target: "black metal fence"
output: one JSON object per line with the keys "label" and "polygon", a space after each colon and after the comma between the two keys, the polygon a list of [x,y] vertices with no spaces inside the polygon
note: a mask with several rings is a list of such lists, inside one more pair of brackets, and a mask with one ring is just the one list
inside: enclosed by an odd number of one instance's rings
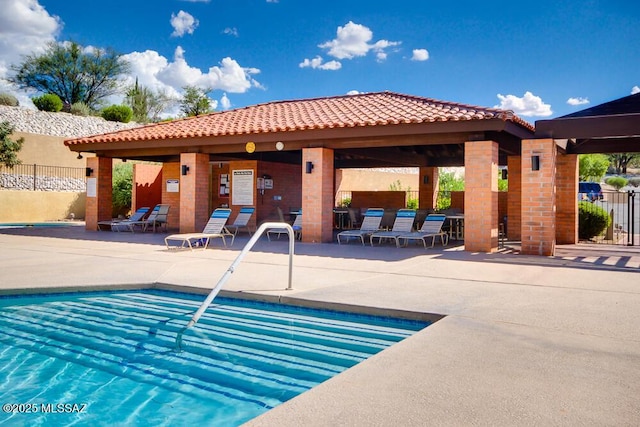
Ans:
{"label": "black metal fence", "polygon": [[11,168],[0,165],[0,189],[5,190],[53,191],[72,192],[82,192],[86,191],[85,168],[52,166],[48,166],[33,164],[20,164]]}
{"label": "black metal fence", "polygon": [[640,193],[633,191],[620,192],[614,191],[604,191],[602,199],[597,199],[591,202],[582,202],[582,208],[588,211],[589,207],[604,210],[610,219],[610,223],[603,233],[597,236],[590,238],[591,242],[607,244],[633,246],[640,245]]}

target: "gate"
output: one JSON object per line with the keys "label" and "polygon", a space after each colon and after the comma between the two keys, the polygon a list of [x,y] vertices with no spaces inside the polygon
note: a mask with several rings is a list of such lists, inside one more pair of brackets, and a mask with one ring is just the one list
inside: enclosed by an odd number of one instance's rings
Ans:
{"label": "gate", "polygon": [[591,202],[593,206],[598,206],[605,210],[611,218],[611,222],[603,234],[594,238],[592,242],[596,243],[607,244],[631,246],[640,246],[640,193],[633,191],[622,192],[610,191],[603,191],[602,199]]}

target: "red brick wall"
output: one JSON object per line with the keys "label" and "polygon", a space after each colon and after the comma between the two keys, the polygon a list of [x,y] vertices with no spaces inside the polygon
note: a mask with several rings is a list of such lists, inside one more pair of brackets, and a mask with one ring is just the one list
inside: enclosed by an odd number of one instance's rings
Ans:
{"label": "red brick wall", "polygon": [[519,156],[508,156],[507,162],[508,172],[508,189],[507,212],[507,235],[510,240],[521,240],[522,213],[522,191],[521,178],[522,158]]}
{"label": "red brick wall", "polygon": [[[334,173],[334,157],[333,150],[324,148],[309,148],[303,149],[302,164],[302,206],[303,212],[302,221],[302,241],[307,242],[329,242],[333,241]],[[312,162],[314,167],[311,173],[306,173],[306,162]]]}
{"label": "red brick wall", "polygon": [[112,162],[111,158],[95,157],[89,157],[86,161],[87,167],[93,170],[91,176],[87,177],[87,180],[92,179],[96,179],[96,197],[87,197],[86,201],[85,226],[86,230],[94,231],[98,230],[98,222],[110,220],[112,216]]}
{"label": "red brick wall", "polygon": [[556,221],[556,239],[558,244],[574,244],[578,242],[578,216],[577,197],[579,177],[578,156],[557,153],[556,192],[556,200],[557,204]]}
{"label": "red brick wall", "polygon": [[406,207],[406,191],[352,191],[352,198],[351,207],[360,209],[374,207],[393,209],[400,209]]}
{"label": "red brick wall", "polygon": [[465,251],[491,252],[496,251],[498,246],[498,144],[493,141],[474,141],[465,143],[465,194],[464,198],[465,212]]}
{"label": "red brick wall", "polygon": [[462,212],[466,211],[465,210],[464,201],[464,196],[465,192],[463,191],[452,191],[451,194],[451,206],[449,206],[453,209],[458,209]]}
{"label": "red brick wall", "polygon": [[259,223],[269,221],[279,221],[277,207],[281,208],[285,216],[285,220],[289,219],[288,212],[292,209],[296,210],[302,208],[302,171],[300,165],[286,164],[282,163],[258,162],[258,176],[268,175],[272,177],[273,181],[273,189],[265,189],[263,195],[258,194],[257,201],[256,210],[259,214],[257,217]]}
{"label": "red brick wall", "polygon": [[142,164],[137,163],[133,165],[133,175],[134,185],[132,189],[132,212],[142,207],[148,207],[152,209],[155,205],[160,204],[162,199],[162,165]]}
{"label": "red brick wall", "polygon": [[168,229],[179,230],[180,224],[180,192],[167,192],[167,180],[172,179],[180,180],[180,164],[176,162],[163,164],[161,181],[162,199],[162,204],[169,204],[170,206],[168,217],[168,223],[167,225]]}
{"label": "red brick wall", "polygon": [[[521,253],[526,254],[552,256],[555,251],[555,243],[556,229],[555,225],[556,213],[555,181],[556,175],[556,146],[553,139],[539,139],[537,140],[522,140],[522,221],[521,236],[522,246]],[[533,171],[531,161],[533,155],[540,157],[540,170]]]}

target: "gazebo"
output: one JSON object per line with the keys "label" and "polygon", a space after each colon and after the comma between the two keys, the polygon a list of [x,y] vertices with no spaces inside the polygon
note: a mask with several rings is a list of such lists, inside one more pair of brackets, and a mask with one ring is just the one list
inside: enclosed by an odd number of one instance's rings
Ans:
{"label": "gazebo", "polygon": [[[225,203],[236,213],[244,205],[256,206],[257,221],[265,220],[279,206],[299,206],[303,212],[303,242],[327,242],[332,240],[335,175],[335,169],[361,167],[418,167],[420,172],[419,203],[421,209],[434,208],[438,186],[438,166],[465,166],[465,251],[493,252],[498,249],[498,167],[508,165],[510,185],[508,207],[510,237],[519,238],[524,208],[529,196],[522,171],[532,152],[538,152],[533,126],[509,111],[475,106],[390,92],[379,92],[342,96],[273,102],[166,122],[105,134],[66,140],[65,144],[74,152],[96,153],[96,157],[88,157],[87,229],[94,230],[98,221],[108,220],[111,214],[111,172],[113,159],[131,159],[158,162],[161,176],[161,202],[171,204],[170,225],[183,233],[202,229],[213,207]],[[535,242],[541,237],[528,234]]]}

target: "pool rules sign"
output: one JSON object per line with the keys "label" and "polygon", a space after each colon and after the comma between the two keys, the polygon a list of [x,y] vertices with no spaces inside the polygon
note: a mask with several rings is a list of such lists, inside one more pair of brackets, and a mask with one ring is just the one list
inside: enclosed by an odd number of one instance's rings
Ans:
{"label": "pool rules sign", "polygon": [[232,174],[231,197],[232,195],[231,205],[254,205],[254,171],[250,169],[251,170],[233,170]]}

